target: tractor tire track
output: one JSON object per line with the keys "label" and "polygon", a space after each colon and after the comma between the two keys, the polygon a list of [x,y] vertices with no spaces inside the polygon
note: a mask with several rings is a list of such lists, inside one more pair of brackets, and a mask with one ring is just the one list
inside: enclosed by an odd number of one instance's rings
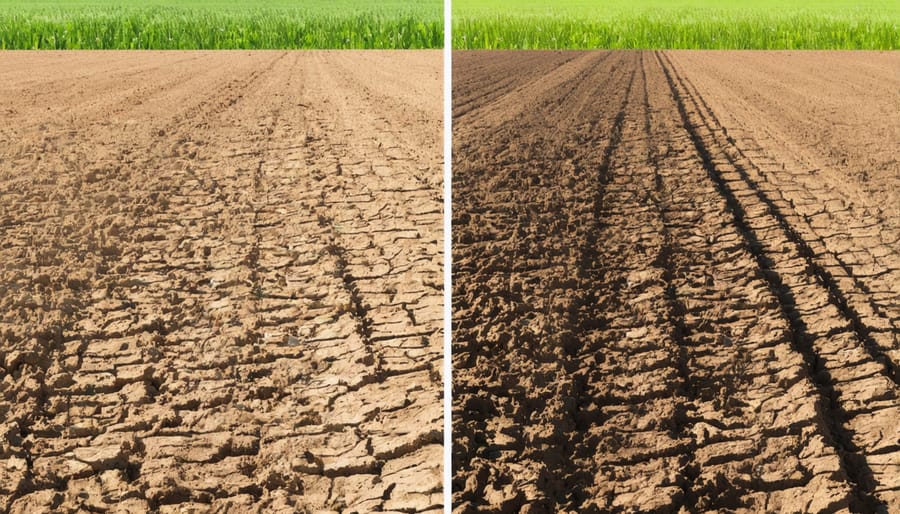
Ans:
{"label": "tractor tire track", "polygon": [[[896,308],[900,292],[900,263],[897,249],[900,242],[894,183],[898,162],[888,149],[879,148],[877,134],[900,134],[900,126],[892,116],[879,116],[879,112],[890,112],[892,84],[895,103],[897,79],[889,76],[891,54],[863,53],[856,62],[833,63],[840,72],[821,77],[822,71],[806,71],[798,78],[794,70],[784,85],[774,84],[775,91],[800,82],[816,81],[817,93],[799,101],[787,118],[772,122],[767,113],[746,102],[745,95],[759,84],[755,81],[738,88],[716,60],[703,67],[687,58],[685,65],[696,71],[697,83],[705,86],[704,98],[719,105],[722,120],[715,120],[732,137],[732,150],[749,165],[744,169],[757,188],[780,210],[783,220],[791,225],[791,230],[809,247],[807,253],[826,280],[875,358],[884,362],[888,373],[896,377],[900,351],[900,311]],[[775,61],[773,71],[761,66],[759,83],[770,84],[770,72],[784,72],[784,66],[805,67],[794,55]],[[784,132],[813,124],[795,143]],[[835,54],[819,53],[817,59],[830,63],[835,60]],[[723,86],[709,88],[709,76],[713,73]],[[809,111],[824,106],[828,110],[824,119]],[[858,91],[860,87],[870,93],[847,97],[846,90]],[[722,99],[724,90],[732,93],[730,99]],[[812,141],[809,132],[819,135],[821,139]],[[697,92],[695,80],[686,84]],[[674,53],[673,58],[689,57]],[[870,152],[863,158],[859,153]]]}
{"label": "tractor tire track", "polygon": [[[707,171],[718,184],[762,269],[767,270],[773,293],[779,296],[785,316],[791,323],[795,345],[812,367],[811,372],[830,401],[833,437],[838,441],[842,459],[856,490],[858,501],[853,507],[855,511],[872,512],[888,509],[889,505],[875,492],[891,487],[894,474],[891,469],[873,469],[868,462],[869,455],[891,454],[900,451],[897,442],[890,443],[892,429],[896,432],[898,389],[893,364],[875,348],[856,312],[848,307],[843,294],[831,275],[816,263],[811,248],[782,216],[778,208],[746,174],[747,165],[728,153],[728,140],[721,141],[722,130],[710,113],[703,113],[705,104],[690,94],[685,83],[666,58],[661,57],[685,124],[704,159]],[[810,313],[801,306],[815,306]]]}

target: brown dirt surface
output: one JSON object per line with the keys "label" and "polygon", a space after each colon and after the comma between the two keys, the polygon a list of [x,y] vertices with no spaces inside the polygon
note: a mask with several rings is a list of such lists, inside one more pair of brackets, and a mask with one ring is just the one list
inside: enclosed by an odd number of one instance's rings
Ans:
{"label": "brown dirt surface", "polygon": [[42,52],[0,53],[0,195],[0,512],[439,512],[441,508],[442,417],[441,384],[442,327],[441,58],[440,51],[384,52]]}
{"label": "brown dirt surface", "polygon": [[455,512],[780,512],[899,512],[900,506],[900,159],[895,142],[900,140],[900,52],[555,52],[454,52],[453,496]]}

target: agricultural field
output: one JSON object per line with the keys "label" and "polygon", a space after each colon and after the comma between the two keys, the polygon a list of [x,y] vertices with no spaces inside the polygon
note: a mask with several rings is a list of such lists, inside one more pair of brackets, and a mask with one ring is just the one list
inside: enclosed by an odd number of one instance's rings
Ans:
{"label": "agricultural field", "polygon": [[172,0],[125,1],[99,0],[40,0],[23,5],[20,1],[0,0],[0,49],[295,49],[299,48],[358,49],[429,49],[443,47],[443,5],[440,0],[367,2],[360,0],[341,0],[333,2],[322,0],[272,0],[257,2],[246,0],[190,0],[182,3]]}
{"label": "agricultural field", "polygon": [[440,512],[442,503],[442,264],[441,53],[436,51],[8,52],[0,55],[4,79],[0,86],[0,320],[0,512]]}
{"label": "agricultural field", "polygon": [[453,314],[453,499],[456,512],[785,512],[900,512],[900,155],[895,144],[900,138],[900,52],[462,51],[454,53]]}
{"label": "agricultural field", "polygon": [[900,49],[900,3],[882,0],[811,2],[807,0],[754,0],[742,2],[729,2],[718,0],[680,0],[669,2],[654,0],[617,0],[605,1],[571,0],[550,3],[538,0],[453,0],[453,47],[459,49]]}

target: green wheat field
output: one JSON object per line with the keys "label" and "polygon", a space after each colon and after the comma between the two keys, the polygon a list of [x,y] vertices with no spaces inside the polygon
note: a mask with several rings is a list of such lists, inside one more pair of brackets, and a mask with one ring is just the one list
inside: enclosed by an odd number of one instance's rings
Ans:
{"label": "green wheat field", "polygon": [[734,1],[712,0],[596,0],[562,0],[555,2],[536,0],[453,0],[452,46],[457,49],[589,49],[593,48],[752,49],[900,49],[900,1],[859,0],[756,0]]}
{"label": "green wheat field", "polygon": [[443,5],[441,0],[334,0],[184,0],[49,0],[25,2],[18,0],[0,0],[0,49],[280,49],[313,48],[382,49],[442,48],[443,44]]}

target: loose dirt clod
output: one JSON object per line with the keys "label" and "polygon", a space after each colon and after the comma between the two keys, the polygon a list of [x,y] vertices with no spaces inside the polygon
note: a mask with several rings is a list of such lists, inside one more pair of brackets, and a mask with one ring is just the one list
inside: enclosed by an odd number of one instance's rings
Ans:
{"label": "loose dirt clod", "polygon": [[618,52],[455,52],[454,57],[454,505],[458,512],[887,512],[900,509],[900,385],[900,227],[897,140],[898,55],[869,53]]}
{"label": "loose dirt clod", "polygon": [[4,77],[0,91],[0,325],[0,512],[150,511],[183,512],[441,511],[441,265],[440,52],[423,52],[131,52],[0,53]]}

